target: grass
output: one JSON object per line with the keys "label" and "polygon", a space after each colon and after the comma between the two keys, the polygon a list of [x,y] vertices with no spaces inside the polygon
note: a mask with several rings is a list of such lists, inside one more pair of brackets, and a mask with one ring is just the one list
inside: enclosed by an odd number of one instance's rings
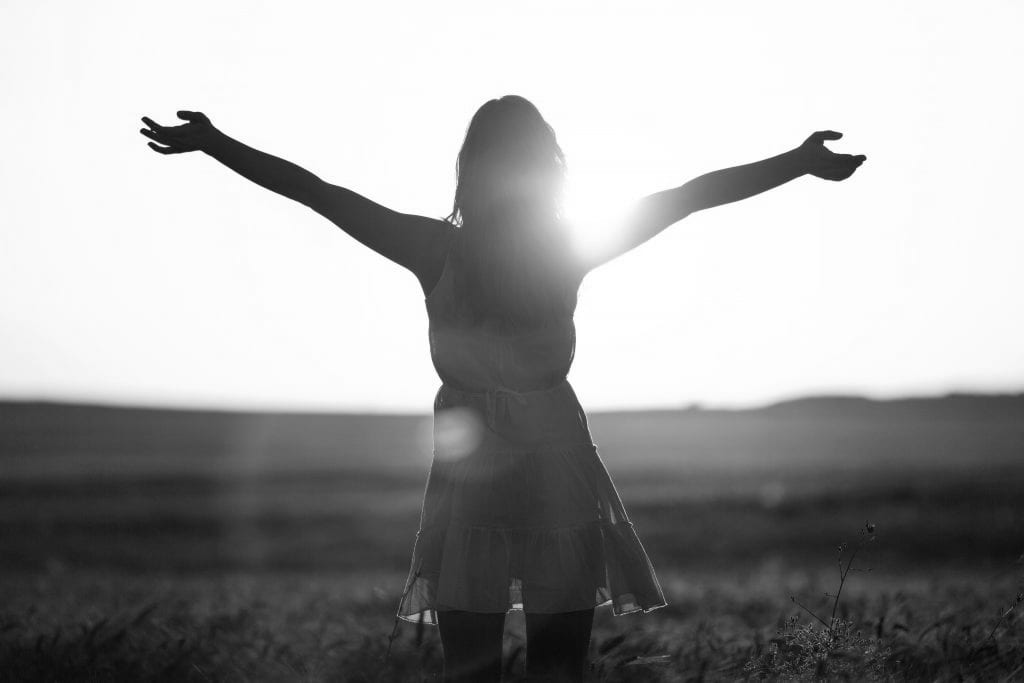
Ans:
{"label": "grass", "polygon": [[[421,484],[404,479],[299,477],[249,481],[247,494],[204,479],[0,484],[0,681],[440,681],[441,651],[435,628],[402,623],[388,659],[385,655],[416,525],[415,508],[372,504],[383,499],[417,500]],[[1024,678],[1024,626],[1014,602],[1022,584],[1022,478],[918,478],[802,490],[797,482],[780,478],[786,496],[731,495],[705,500],[645,496],[643,488],[666,477],[623,476],[629,510],[657,569],[670,605],[651,614],[614,617],[599,609],[591,649],[591,681],[775,680],[1011,680]],[[834,553],[868,517],[878,521],[877,539],[843,569],[841,597]],[[507,681],[521,680],[525,654],[521,613],[512,613],[506,638]],[[811,617],[791,596],[822,619]]]}
{"label": "grass", "polygon": [[[57,569],[35,576],[6,577],[0,619],[0,680],[187,681],[439,681],[442,658],[436,629],[403,623],[389,659],[385,659],[400,575],[287,573],[190,575],[124,575],[72,573]],[[1015,613],[999,618],[1019,590],[1013,572],[997,577],[866,578],[850,581],[839,607],[834,637],[824,638],[825,629],[802,613],[789,599],[790,590],[812,597],[834,583],[833,571],[813,573],[768,562],[751,570],[698,576],[672,572],[662,575],[670,606],[646,615],[613,616],[599,609],[591,649],[593,681],[650,681],[768,679],[995,680],[1019,678],[1024,664],[1024,625]],[[512,613],[506,638],[507,679],[520,680],[524,655],[521,613]]]}

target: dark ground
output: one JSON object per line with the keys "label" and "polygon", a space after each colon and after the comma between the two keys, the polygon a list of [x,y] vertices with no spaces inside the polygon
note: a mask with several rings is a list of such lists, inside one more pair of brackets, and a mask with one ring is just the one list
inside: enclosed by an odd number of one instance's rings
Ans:
{"label": "dark ground", "polygon": [[[201,413],[6,403],[0,414],[0,680],[432,680],[441,667],[436,632],[431,627],[401,626],[386,664],[383,660],[413,541],[430,451],[430,422],[424,416],[292,415]],[[663,584],[670,606],[647,615],[615,617],[599,609],[592,652],[594,680],[742,679],[747,677],[964,680],[1024,679],[1024,627],[1014,603],[1024,577],[1024,396],[953,398],[879,402],[840,398],[796,401],[756,411],[677,411],[595,414],[590,422],[596,441]],[[789,599],[792,595],[829,621],[834,600],[821,597],[838,586],[837,544],[859,542],[867,520],[875,525],[874,539],[861,550],[850,573],[836,615],[852,624],[827,630]],[[512,616],[507,641],[510,678],[522,671],[521,615]]]}

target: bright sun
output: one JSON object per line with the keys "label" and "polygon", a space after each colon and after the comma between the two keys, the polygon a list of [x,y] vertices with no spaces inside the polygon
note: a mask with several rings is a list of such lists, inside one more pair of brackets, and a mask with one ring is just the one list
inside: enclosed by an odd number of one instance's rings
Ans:
{"label": "bright sun", "polygon": [[610,174],[581,173],[571,172],[568,180],[565,199],[565,210],[574,243],[580,254],[587,255],[599,251],[610,243],[622,228],[622,219],[631,202],[621,197],[621,187]]}

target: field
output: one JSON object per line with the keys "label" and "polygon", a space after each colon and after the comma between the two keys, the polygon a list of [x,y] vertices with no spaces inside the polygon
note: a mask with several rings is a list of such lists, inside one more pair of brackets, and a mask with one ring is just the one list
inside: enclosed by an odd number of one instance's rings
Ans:
{"label": "field", "polygon": [[[429,420],[422,416],[274,415],[161,411],[10,403],[0,405],[0,680],[195,681],[440,681],[441,657],[436,629],[393,621],[409,559],[429,456]],[[1024,606],[1017,600],[1024,577],[1024,397],[955,397],[877,403],[858,399],[816,399],[739,412],[693,410],[593,415],[594,437],[662,581],[670,606],[646,615],[613,616],[599,609],[591,648],[593,681],[652,681],[757,679],[1024,680]],[[524,656],[521,613],[511,614],[506,641],[507,680],[521,679]],[[859,547],[832,618],[841,542],[845,561]],[[790,596],[834,627],[828,630]]]}

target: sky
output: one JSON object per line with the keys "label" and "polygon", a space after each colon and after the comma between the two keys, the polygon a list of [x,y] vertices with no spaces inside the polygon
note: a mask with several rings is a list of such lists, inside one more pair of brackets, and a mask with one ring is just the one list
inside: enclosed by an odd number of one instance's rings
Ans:
{"label": "sky", "polygon": [[1024,386],[1024,230],[1019,215],[1024,97],[1018,83],[1023,56],[1024,2],[610,2],[71,2],[7,0],[0,6],[0,154],[0,398],[231,409],[426,412],[439,384],[429,358],[423,294],[414,276],[365,248],[307,208],[259,188],[203,154],[157,155],[138,132],[143,114],[171,126],[179,109],[204,111],[224,133],[400,211],[440,217],[450,212],[455,158],[469,118],[487,99],[515,92],[532,100],[555,130],[569,162],[572,205],[588,240],[598,240],[616,209],[646,194],[677,186],[702,173],[769,157],[797,146],[815,129],[842,131],[832,150],[868,156],[858,173],[841,184],[805,177],[752,199],[692,215],[639,248],[591,273],[581,289],[576,317],[578,354],[569,378],[586,408],[740,407],[811,394],[861,394],[879,398],[963,391],[1020,391]]}

